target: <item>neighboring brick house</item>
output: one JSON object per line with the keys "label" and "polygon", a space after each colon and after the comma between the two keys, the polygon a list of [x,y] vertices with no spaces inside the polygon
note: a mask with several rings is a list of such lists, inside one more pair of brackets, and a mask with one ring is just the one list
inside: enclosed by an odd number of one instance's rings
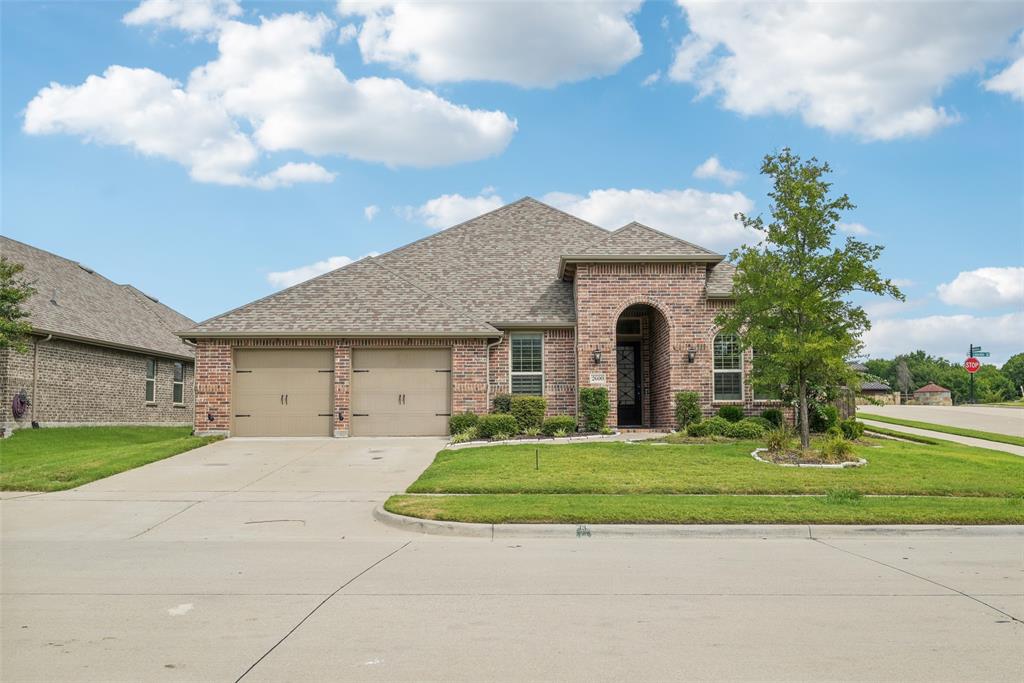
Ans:
{"label": "neighboring brick house", "polygon": [[633,222],[613,233],[528,197],[382,255],[364,259],[205,321],[182,334],[196,345],[197,371],[196,430],[241,435],[385,435],[446,433],[448,414],[466,411],[487,412],[495,395],[508,392],[545,395],[549,414],[576,414],[579,387],[606,386],[611,399],[609,426],[669,428],[674,424],[674,394],[684,389],[698,392],[706,415],[726,404],[738,404],[750,415],[779,402],[751,394],[749,353],[740,353],[736,338],[716,334],[714,318],[729,303],[734,269],[721,255]]}
{"label": "neighboring brick house", "polygon": [[920,405],[930,405],[949,406],[953,405],[951,391],[934,383],[928,383],[913,392],[913,403]]}
{"label": "neighboring brick house", "polygon": [[[37,290],[24,305],[33,329],[26,353],[0,348],[0,425],[6,433],[35,423],[44,426],[135,424],[191,425],[194,412],[194,349],[175,333],[196,323],[133,287],[112,282],[82,264],[1,236],[0,251],[6,259],[25,266],[23,275]],[[15,416],[15,399],[24,395],[30,404]]]}

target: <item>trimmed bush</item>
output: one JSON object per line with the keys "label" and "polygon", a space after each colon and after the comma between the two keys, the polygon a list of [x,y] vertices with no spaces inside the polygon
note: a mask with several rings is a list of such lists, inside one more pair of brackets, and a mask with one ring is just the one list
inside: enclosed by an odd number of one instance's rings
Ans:
{"label": "trimmed bush", "polygon": [[714,436],[724,436],[732,423],[722,417],[716,416],[700,422],[690,424],[687,428],[687,435],[695,437]]}
{"label": "trimmed bush", "polygon": [[747,421],[755,423],[760,425],[767,431],[776,428],[776,425],[770,421],[762,417],[756,416],[751,417],[747,417],[742,421]]}
{"label": "trimmed bush", "polygon": [[577,426],[576,419],[571,416],[563,416],[550,417],[544,420],[540,431],[547,436],[555,436],[560,432],[567,434],[575,432]]}
{"label": "trimmed bush", "polygon": [[515,418],[520,430],[535,429],[539,430],[543,422],[546,409],[546,401],[542,396],[524,395],[512,395],[510,403],[510,412]]}
{"label": "trimmed bush", "polygon": [[702,416],[699,401],[699,396],[696,392],[686,391],[676,392],[675,399],[676,403],[675,410],[676,425],[679,431],[684,431],[689,425],[700,421]]}
{"label": "trimmed bush", "polygon": [[738,422],[743,419],[744,415],[742,407],[735,405],[726,405],[720,407],[718,411],[718,416],[723,418],[728,421],[733,423]]}
{"label": "trimmed bush", "polygon": [[774,425],[774,427],[782,427],[784,422],[784,416],[781,410],[774,408],[770,408],[763,410],[760,416]]}
{"label": "trimmed bush", "polygon": [[825,432],[838,421],[838,409],[834,406],[815,402],[808,406],[810,432],[822,433]]}
{"label": "trimmed bush", "polygon": [[452,415],[449,420],[449,432],[453,435],[459,434],[468,430],[476,426],[479,418],[475,413],[468,411],[463,413]]}
{"label": "trimmed bush", "polygon": [[586,431],[598,432],[604,428],[610,409],[607,388],[599,387],[584,387],[579,390],[580,410],[583,420],[583,424]]}
{"label": "trimmed bush", "polygon": [[767,430],[764,426],[759,423],[749,419],[744,419],[737,422],[730,423],[725,432],[725,436],[732,438],[745,439],[758,439],[764,436]]}
{"label": "trimmed bush", "polygon": [[453,444],[457,444],[472,441],[478,438],[478,435],[476,427],[471,427],[465,430],[455,433],[451,436],[450,442]]}
{"label": "trimmed bush", "polygon": [[493,412],[506,414],[511,412],[511,402],[512,396],[509,394],[499,394],[494,397],[492,402],[493,406]]}
{"label": "trimmed bush", "polygon": [[857,440],[862,437],[865,429],[865,424],[856,420],[856,419],[851,418],[849,419],[840,421],[840,426],[844,437],[849,440]]}
{"label": "trimmed bush", "polygon": [[512,435],[518,433],[518,425],[514,416],[510,414],[498,413],[483,415],[478,418],[477,429],[479,436],[486,438],[494,438],[498,435]]}

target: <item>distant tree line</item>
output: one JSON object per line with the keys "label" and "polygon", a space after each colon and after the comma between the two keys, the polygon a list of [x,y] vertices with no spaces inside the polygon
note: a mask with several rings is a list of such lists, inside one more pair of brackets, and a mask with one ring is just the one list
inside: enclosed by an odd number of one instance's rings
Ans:
{"label": "distant tree line", "polygon": [[[881,379],[897,390],[910,393],[929,383],[934,383],[949,389],[954,403],[964,403],[969,400],[970,384],[969,374],[962,366],[939,357],[934,357],[921,350],[897,356],[892,359],[874,359],[864,362],[869,374]],[[1020,398],[1024,379],[1024,353],[1018,353],[1009,358],[1001,367],[984,364],[975,375],[975,399],[981,403],[994,403]]]}

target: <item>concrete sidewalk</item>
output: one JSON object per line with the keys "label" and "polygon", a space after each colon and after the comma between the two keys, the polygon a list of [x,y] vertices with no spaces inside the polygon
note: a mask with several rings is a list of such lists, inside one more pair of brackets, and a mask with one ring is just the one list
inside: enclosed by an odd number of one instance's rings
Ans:
{"label": "concrete sidewalk", "polygon": [[905,433],[928,437],[976,447],[1000,451],[1019,456],[1024,456],[1024,447],[981,439],[910,427],[883,422],[859,416],[856,418],[868,425]]}

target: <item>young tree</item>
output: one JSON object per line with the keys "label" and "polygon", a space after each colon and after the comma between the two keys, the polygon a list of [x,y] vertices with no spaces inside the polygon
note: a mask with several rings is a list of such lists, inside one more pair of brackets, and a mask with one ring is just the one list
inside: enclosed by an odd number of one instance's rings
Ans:
{"label": "young tree", "polygon": [[846,299],[855,290],[903,299],[903,293],[888,279],[883,279],[873,265],[883,248],[848,237],[841,248],[832,245],[841,212],[855,208],[848,196],[830,197],[829,165],[812,158],[806,162],[788,148],[764,158],[760,173],[772,178],[770,220],[736,214],[744,226],[765,234],[761,245],[745,245],[730,254],[737,267],[734,289],[735,305],[718,316],[717,323],[724,331],[738,334],[744,348],[757,349],[753,366],[754,381],[764,385],[786,386],[798,401],[801,443],[806,449],[809,445],[808,397],[811,388],[845,385],[853,376],[845,361],[860,350],[862,333],[871,326],[865,310]]}
{"label": "young tree", "polygon": [[908,394],[913,379],[905,359],[900,359],[896,365],[896,381],[899,391],[903,394]]}
{"label": "young tree", "polygon": [[24,339],[31,331],[31,327],[24,319],[28,315],[21,306],[35,291],[29,282],[20,276],[25,267],[9,260],[5,256],[0,256],[0,348],[13,348],[17,351],[23,353],[28,349]]}

